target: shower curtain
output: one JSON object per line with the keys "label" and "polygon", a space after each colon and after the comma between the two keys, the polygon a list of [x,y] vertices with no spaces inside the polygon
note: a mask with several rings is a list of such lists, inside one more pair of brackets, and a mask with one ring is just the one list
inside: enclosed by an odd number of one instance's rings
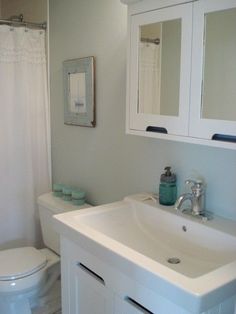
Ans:
{"label": "shower curtain", "polygon": [[146,43],[140,42],[139,47],[139,112],[149,114],[160,114],[160,76],[161,74],[160,70],[161,64],[160,46],[152,43]]}
{"label": "shower curtain", "polygon": [[41,30],[34,30],[0,25],[0,32],[0,248],[5,248],[29,245],[37,245],[41,242],[39,220],[36,202],[38,196],[43,193],[49,191],[50,187],[49,115],[49,107],[48,103],[45,46],[45,32]]}

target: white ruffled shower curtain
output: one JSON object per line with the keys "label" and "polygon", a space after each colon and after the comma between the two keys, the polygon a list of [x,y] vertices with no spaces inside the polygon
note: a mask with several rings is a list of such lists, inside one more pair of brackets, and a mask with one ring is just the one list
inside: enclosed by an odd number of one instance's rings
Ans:
{"label": "white ruffled shower curtain", "polygon": [[37,245],[41,242],[39,220],[36,202],[38,195],[50,190],[50,173],[49,126],[49,110],[47,90],[47,80],[45,46],[45,32],[40,30],[30,30],[22,27],[14,28],[1,24],[0,29],[0,248],[4,248],[28,245]]}
{"label": "white ruffled shower curtain", "polygon": [[139,45],[139,112],[149,114],[160,114],[160,69],[161,65],[160,54],[160,46],[153,43],[146,43],[140,42]]}

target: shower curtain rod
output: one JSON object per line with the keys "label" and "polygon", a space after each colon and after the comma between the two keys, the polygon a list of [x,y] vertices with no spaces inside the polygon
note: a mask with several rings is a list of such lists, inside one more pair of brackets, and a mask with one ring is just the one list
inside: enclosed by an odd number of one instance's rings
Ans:
{"label": "shower curtain rod", "polygon": [[141,38],[141,42],[149,43],[153,43],[157,45],[161,44],[160,43],[160,39],[158,38],[153,39],[147,38]]}
{"label": "shower curtain rod", "polygon": [[13,26],[23,26],[31,28],[42,29],[46,30],[47,28],[47,24],[46,22],[42,23],[37,23],[27,22],[23,20],[23,15],[18,15],[20,16],[15,16],[9,19],[0,19],[0,24],[5,24]]}

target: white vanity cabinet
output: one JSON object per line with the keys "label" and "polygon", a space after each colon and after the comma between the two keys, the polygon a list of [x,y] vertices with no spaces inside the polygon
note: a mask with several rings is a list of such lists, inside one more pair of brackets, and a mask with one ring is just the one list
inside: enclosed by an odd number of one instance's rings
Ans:
{"label": "white vanity cabinet", "polygon": [[[110,262],[116,259],[115,254],[108,263],[106,260],[111,252],[107,253],[105,249],[102,254],[102,258],[97,256],[98,252],[96,245],[91,246],[85,243],[82,238],[80,244],[75,243],[68,238],[61,235],[61,265],[62,287],[62,314],[171,314],[194,314],[199,313],[197,310],[189,311],[172,302],[154,291],[144,286],[132,278],[134,270],[132,266],[128,275],[122,272]],[[201,314],[234,314],[234,307],[235,297],[232,298]]]}
{"label": "white vanity cabinet", "polygon": [[83,264],[77,263],[71,267],[70,272],[71,280],[70,278],[70,283],[74,289],[74,296],[73,293],[70,297],[72,302],[70,302],[72,309],[71,313],[75,314],[84,313],[94,313],[95,308],[97,314],[109,314],[113,312],[113,297],[111,292],[106,288],[103,280],[92,272],[92,271]]}
{"label": "white vanity cabinet", "polygon": [[66,314],[89,314],[93,313],[100,314],[109,314],[113,313],[114,303],[114,299],[113,294],[110,289],[107,288],[104,280],[93,271],[93,266],[91,267],[89,262],[81,263],[81,258],[83,261],[86,254],[80,254],[81,250],[66,240],[62,240],[61,250],[62,250],[61,256],[62,274],[62,312]]}
{"label": "white vanity cabinet", "polygon": [[[134,284],[138,289],[140,285],[137,285],[117,270],[113,269],[107,264],[100,260],[96,257],[71,241],[61,236],[61,258],[62,280],[62,312],[66,314],[129,314],[154,313],[141,304],[142,300],[137,302],[126,294],[126,292],[131,290]],[[136,299],[144,298],[147,293],[144,287],[144,295]],[[142,289],[138,291],[142,294]],[[181,312],[181,314],[185,314],[187,312]],[[153,304],[149,305],[153,308]],[[134,293],[129,293],[133,296]],[[160,314],[164,314],[162,311]]]}
{"label": "white vanity cabinet", "polygon": [[236,149],[236,64],[235,60],[236,50],[236,40],[234,33],[236,26],[236,0],[197,0],[193,1],[173,0],[120,0],[128,5],[128,46],[127,89],[126,133],[132,134],[227,148]]}
{"label": "white vanity cabinet", "polygon": [[182,308],[141,285],[109,264],[100,259],[95,255],[66,238],[61,236],[61,264],[62,286],[62,313],[65,314],[166,314],[168,313],[191,314]]}

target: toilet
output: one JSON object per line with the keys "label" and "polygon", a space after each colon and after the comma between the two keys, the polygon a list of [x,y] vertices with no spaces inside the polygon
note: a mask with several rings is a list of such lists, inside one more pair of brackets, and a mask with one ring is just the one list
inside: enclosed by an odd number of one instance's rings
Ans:
{"label": "toilet", "polygon": [[52,224],[52,216],[63,212],[90,207],[87,203],[81,206],[73,206],[70,202],[66,202],[59,198],[53,196],[53,193],[48,193],[38,197],[38,206],[41,226],[44,244],[47,248],[37,249],[33,247],[24,247],[0,251],[0,314],[32,314],[32,308],[40,297],[46,295],[50,289],[60,276],[60,256],[59,258],[60,248],[59,236],[54,230]]}

